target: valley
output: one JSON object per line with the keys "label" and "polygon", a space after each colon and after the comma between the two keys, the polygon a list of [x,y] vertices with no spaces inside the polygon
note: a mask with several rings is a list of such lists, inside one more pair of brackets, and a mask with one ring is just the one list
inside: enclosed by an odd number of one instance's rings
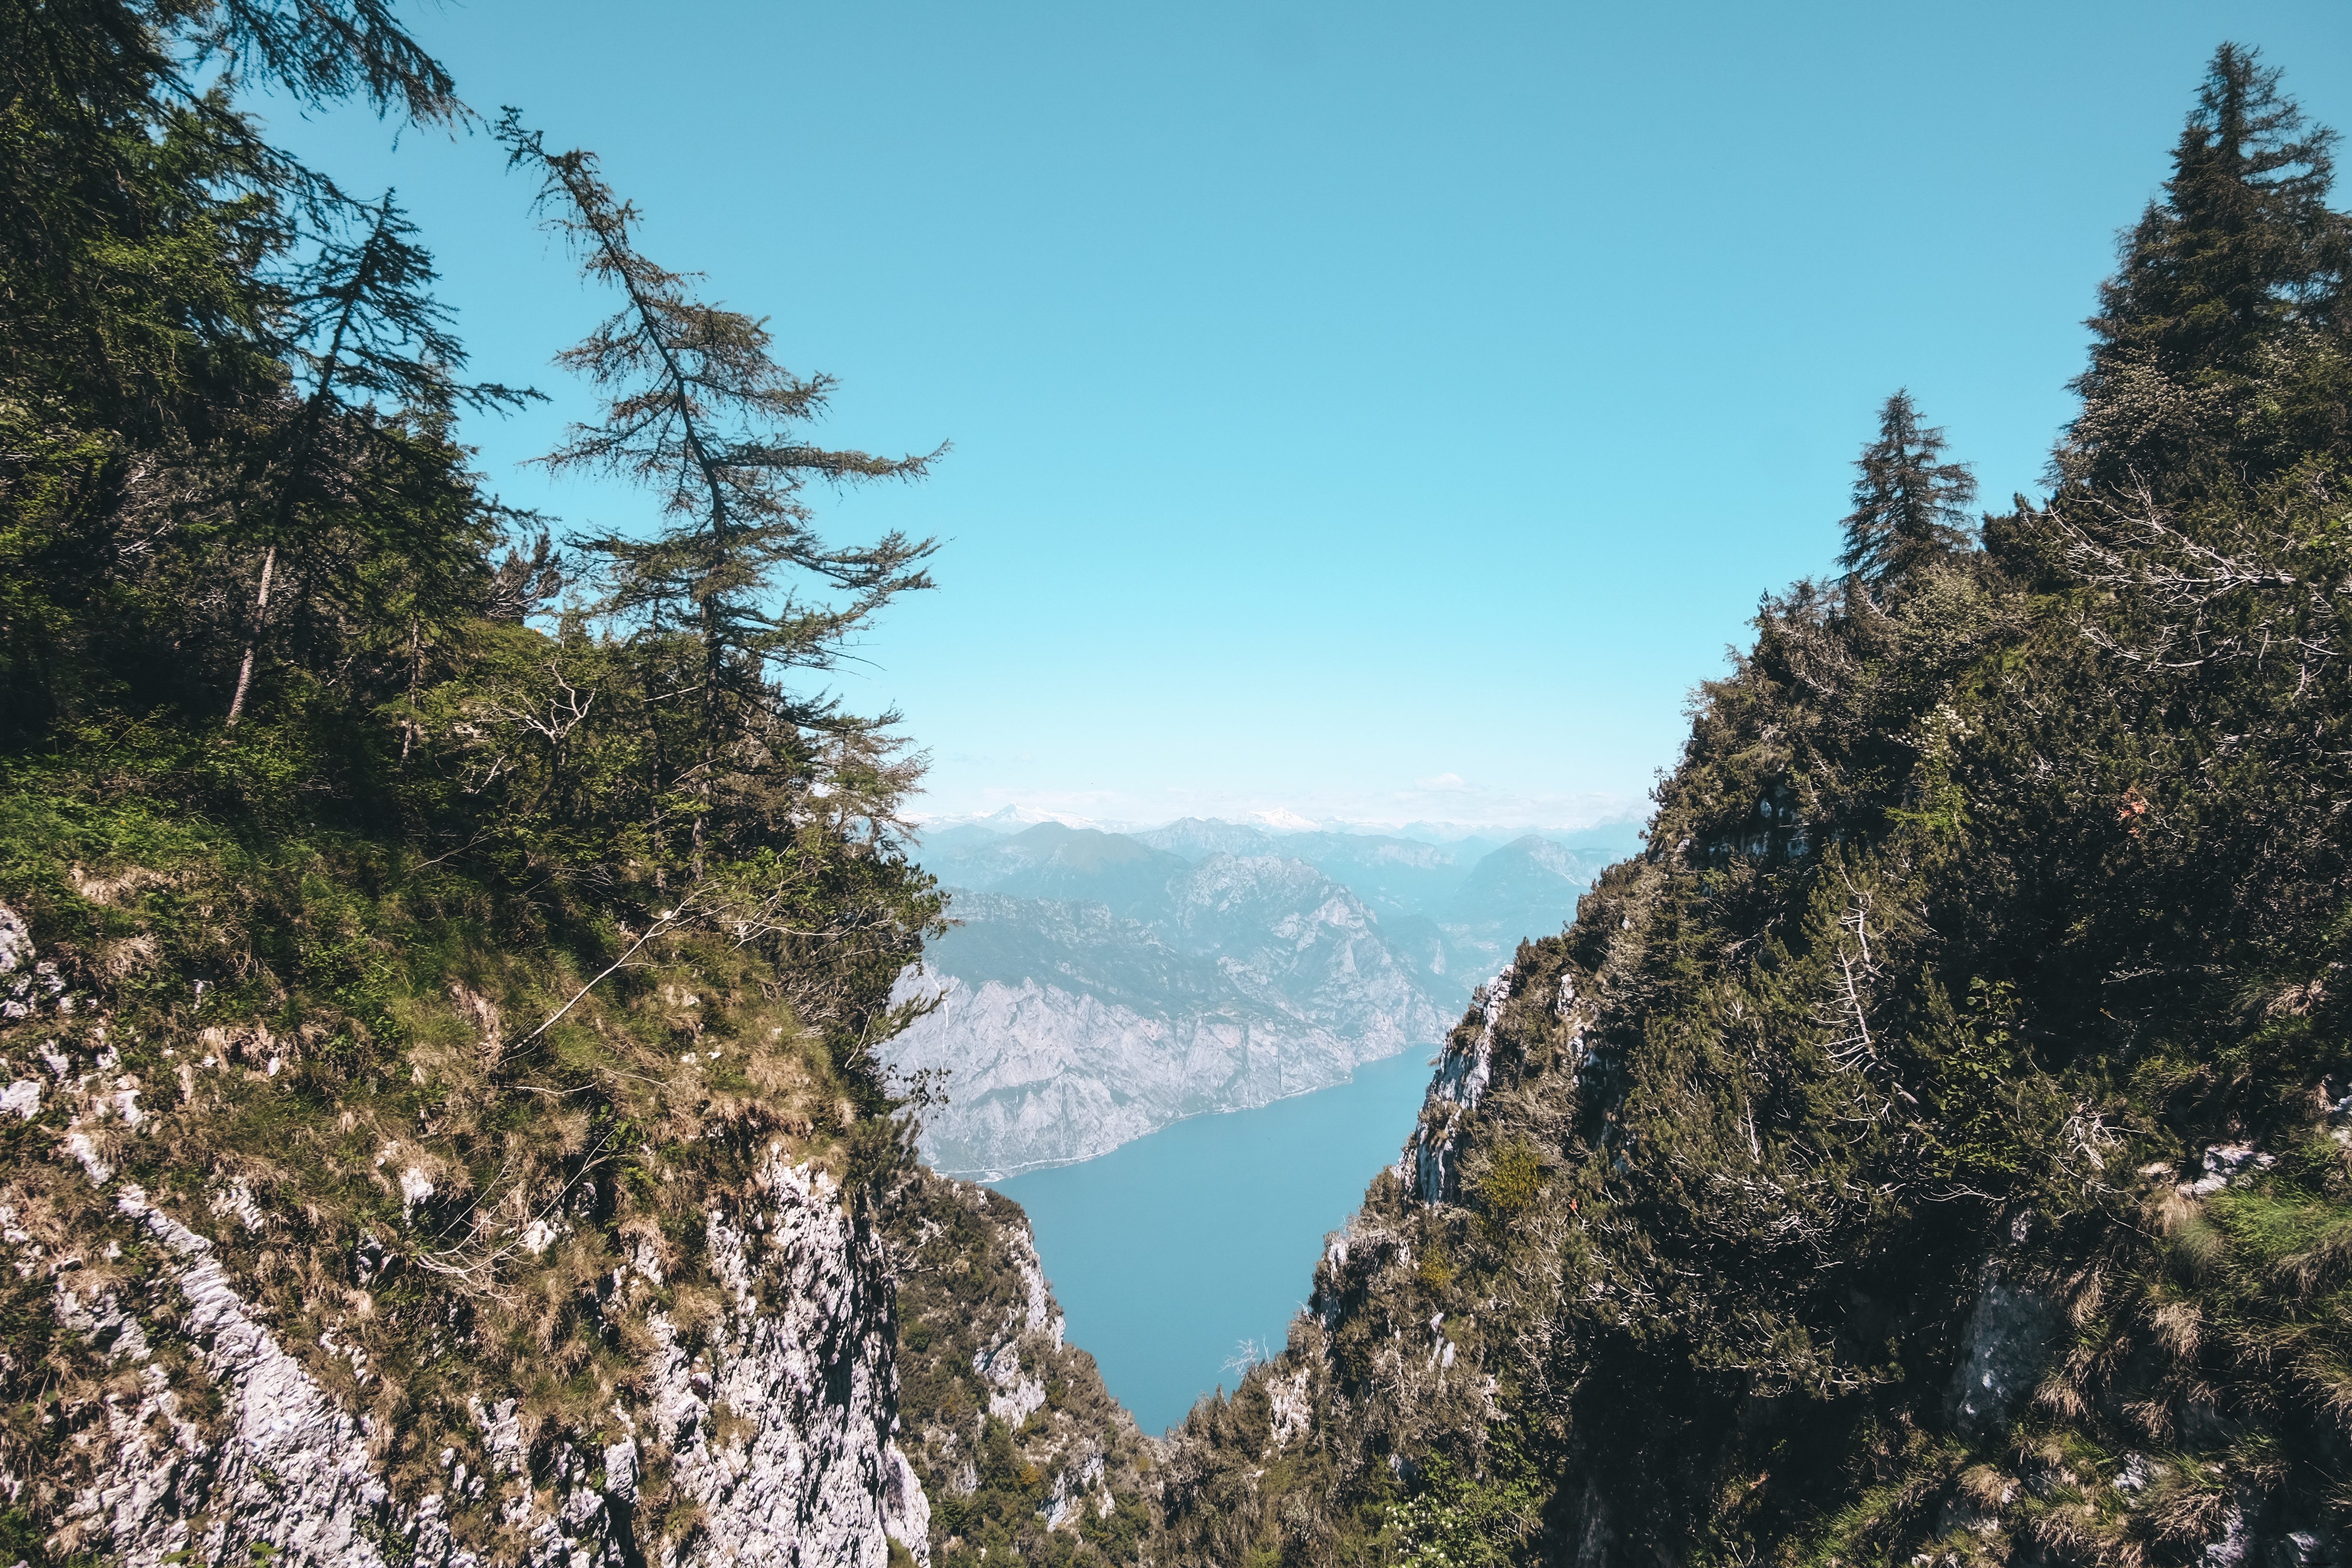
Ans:
{"label": "valley", "polygon": [[[2177,77],[2056,47],[2002,15],[1593,16],[1555,6],[1526,33],[1330,7],[1313,40],[1210,12],[734,8],[691,34],[667,15],[460,7],[412,36],[394,0],[0,0],[0,1565],[96,1568],[2352,1568],[2352,214],[2330,206],[2338,142],[2260,51],[2164,8],[2085,7]],[[1642,111],[1711,130],[1704,158],[1619,134],[1562,59],[1637,63]],[[2336,94],[2344,60],[2263,4],[2315,91]],[[478,382],[456,329],[458,295],[505,301]],[[1145,824],[1049,816],[1066,801],[1247,813]]]}
{"label": "valley", "polygon": [[1148,1434],[1160,1435],[1217,1386],[1235,1387],[1243,1363],[1279,1351],[1306,1294],[1327,1233],[1340,1228],[1361,1198],[1365,1173],[1394,1161],[1414,1123],[1430,1077],[1426,1053],[1418,1049],[1360,1067],[1349,1081],[1255,1109],[1181,1121],[1083,1163],[1034,1171],[993,1185],[1027,1211],[1046,1275],[1069,1318],[1071,1339],[1093,1352],[1108,1387]]}
{"label": "valley", "polygon": [[902,1079],[929,1071],[947,1097],[924,1116],[924,1157],[943,1173],[991,1178],[1095,1157],[1187,1116],[1244,1109],[1345,1082],[1358,1066],[1434,1045],[1474,986],[1505,963],[1522,935],[1561,929],[1597,869],[1634,843],[1632,827],[1438,842],[1382,834],[1320,831],[1276,834],[1246,825],[1192,818],[1129,835],[1046,822],[1009,832],[974,823],[926,834],[919,859],[949,889],[951,928],[900,976],[894,1000],[934,1005],[881,1049]]}

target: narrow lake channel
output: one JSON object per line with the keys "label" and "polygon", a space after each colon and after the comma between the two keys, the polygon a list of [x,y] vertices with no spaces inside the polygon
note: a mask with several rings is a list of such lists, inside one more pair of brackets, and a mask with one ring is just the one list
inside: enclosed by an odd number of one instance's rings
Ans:
{"label": "narrow lake channel", "polygon": [[1249,1110],[1193,1117],[1082,1163],[1022,1174],[992,1185],[1027,1209],[1050,1283],[1067,1316],[1069,1337],[1096,1357],[1110,1392],[1154,1435],[1177,1423],[1200,1395],[1236,1381],[1230,1364],[1251,1345],[1279,1350],[1292,1315],[1305,1302],[1325,1235],[1346,1221],[1379,1167],[1394,1163],[1429,1082],[1431,1047],[1364,1066],[1345,1084]]}

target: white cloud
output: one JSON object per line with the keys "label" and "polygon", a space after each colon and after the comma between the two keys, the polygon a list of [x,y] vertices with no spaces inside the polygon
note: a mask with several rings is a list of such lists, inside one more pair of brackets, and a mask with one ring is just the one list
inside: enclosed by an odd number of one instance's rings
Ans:
{"label": "white cloud", "polygon": [[1444,773],[1387,790],[1328,789],[1281,793],[1176,786],[1146,793],[1114,790],[1022,790],[1000,787],[973,792],[942,792],[917,802],[911,816],[932,824],[986,816],[1013,806],[1016,820],[1055,820],[1118,831],[1158,826],[1182,816],[1197,816],[1265,825],[1279,831],[1299,831],[1317,826],[1369,831],[1413,824],[1444,825],[1466,833],[1502,830],[1571,830],[1646,817],[1648,805],[1642,800],[1598,792],[1564,793],[1524,792],[1472,784],[1455,773]]}

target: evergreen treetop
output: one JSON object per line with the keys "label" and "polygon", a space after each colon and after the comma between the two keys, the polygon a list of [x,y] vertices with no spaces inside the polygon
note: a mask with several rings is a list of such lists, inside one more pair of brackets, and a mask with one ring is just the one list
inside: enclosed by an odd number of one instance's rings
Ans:
{"label": "evergreen treetop", "polygon": [[836,546],[822,538],[800,493],[809,480],[919,479],[945,450],[896,458],[816,447],[798,433],[824,411],[832,378],[795,375],[772,359],[765,321],[694,297],[691,276],[659,267],[635,246],[636,210],[604,183],[592,153],[551,153],[509,109],[498,128],[514,163],[541,175],[541,205],[579,255],[583,274],[621,292],[620,308],[558,361],[593,383],[607,398],[602,420],[572,426],[563,446],[544,459],[551,468],[599,469],[635,480],[657,495],[667,522],[652,539],[607,530],[576,542],[610,563],[606,613],[654,632],[683,625],[702,641],[706,706],[719,728],[730,703],[771,709],[792,722],[831,731],[856,727],[827,703],[790,694],[771,678],[776,669],[833,668],[850,636],[896,595],[932,585],[921,564],[936,546],[893,531],[868,546]]}
{"label": "evergreen treetop", "polygon": [[2345,436],[2344,293],[2352,256],[2352,226],[2327,205],[2336,133],[2311,124],[2253,49],[2225,42],[2214,55],[2176,146],[2163,193],[2123,237],[2119,270],[2102,286],[2090,364],[2074,384],[2084,403],[2054,464],[2060,479],[2113,489],[2168,476],[2170,487],[2262,479],[2318,446],[2339,446]]}
{"label": "evergreen treetop", "polygon": [[1879,439],[1865,447],[1856,465],[1858,472],[1853,493],[1853,510],[1843,521],[1844,542],[1839,565],[1872,588],[1899,584],[1914,576],[1926,564],[1969,545],[1967,508],[1976,496],[1976,482],[1967,464],[1938,461],[1948,446],[1942,429],[1923,426],[1908,391],[1897,390],[1881,409]]}

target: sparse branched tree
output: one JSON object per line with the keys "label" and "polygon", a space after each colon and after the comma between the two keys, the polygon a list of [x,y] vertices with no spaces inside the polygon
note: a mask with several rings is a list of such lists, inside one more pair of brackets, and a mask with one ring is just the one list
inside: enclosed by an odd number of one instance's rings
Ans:
{"label": "sparse branched tree", "polygon": [[1947,445],[1942,429],[1923,426],[1907,391],[1897,390],[1883,406],[1878,440],[1866,447],[1858,461],[1853,511],[1843,520],[1844,542],[1839,565],[1873,588],[1902,584],[1928,563],[1967,546],[1969,542],[1968,507],[1976,495],[1976,482],[1967,464],[1939,462]]}
{"label": "sparse branched tree", "polygon": [[[601,611],[650,650],[667,649],[676,696],[700,716],[690,755],[676,758],[671,781],[708,805],[730,750],[750,745],[767,753],[756,765],[771,770],[797,750],[828,790],[855,785],[886,807],[912,775],[876,767],[893,714],[870,719],[845,713],[836,699],[796,686],[793,675],[837,668],[856,632],[896,595],[932,585],[922,564],[936,544],[893,531],[869,545],[837,546],[822,538],[802,493],[810,480],[919,479],[943,451],[892,458],[812,445],[800,432],[823,412],[833,381],[796,375],[774,362],[765,321],[696,297],[696,276],[665,269],[636,248],[636,208],[614,195],[589,152],[551,153],[509,109],[498,128],[513,163],[540,175],[541,209],[577,251],[584,275],[620,292],[620,307],[559,362],[587,378],[605,398],[601,419],[575,426],[547,462],[555,468],[609,472],[644,486],[658,498],[665,522],[648,537],[609,530],[572,542],[607,564]],[[693,817],[693,858],[699,867],[705,827],[702,814]]]}
{"label": "sparse branched tree", "polygon": [[[478,410],[514,406],[538,395],[494,384],[467,384],[454,379],[467,355],[449,327],[449,312],[428,291],[437,274],[390,191],[373,206],[359,214],[358,237],[330,236],[290,280],[278,319],[283,355],[308,384],[284,429],[264,488],[267,498],[256,540],[262,552],[256,599],[226,722],[233,729],[244,711],[281,550],[298,544],[305,510],[334,479],[353,468],[355,454],[388,418],[439,426],[462,406]],[[404,503],[372,519],[377,532],[402,533],[420,518]],[[386,536],[385,546],[415,552],[422,541]]]}

